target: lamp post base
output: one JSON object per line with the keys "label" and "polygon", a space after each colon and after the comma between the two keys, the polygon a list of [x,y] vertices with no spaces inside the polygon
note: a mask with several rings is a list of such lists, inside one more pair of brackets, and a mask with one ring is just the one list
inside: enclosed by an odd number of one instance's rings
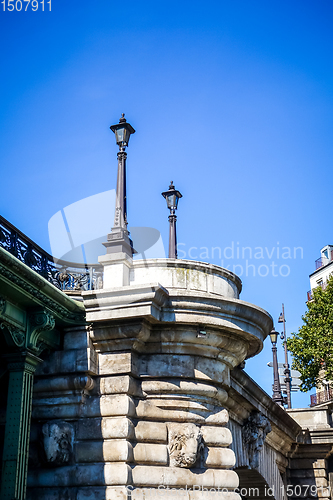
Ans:
{"label": "lamp post base", "polygon": [[122,286],[126,286],[130,284],[130,270],[132,266],[133,260],[132,256],[135,251],[127,230],[123,228],[117,227],[112,229],[112,232],[107,235],[107,242],[102,244],[108,249],[106,255],[103,255],[98,258],[99,262],[104,266],[104,277],[103,288],[112,288]]}

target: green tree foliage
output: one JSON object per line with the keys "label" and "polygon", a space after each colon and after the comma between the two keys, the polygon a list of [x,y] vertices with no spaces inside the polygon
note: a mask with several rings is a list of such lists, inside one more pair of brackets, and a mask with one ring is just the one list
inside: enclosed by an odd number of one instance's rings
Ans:
{"label": "green tree foliage", "polygon": [[307,304],[308,310],[302,318],[304,324],[299,329],[298,333],[294,333],[287,341],[288,350],[292,353],[294,359],[292,367],[300,372],[302,381],[301,388],[304,392],[316,386],[319,382],[319,373],[321,369],[325,368],[327,380],[333,380],[333,276],[331,276],[324,291],[320,286],[313,291],[313,300]]}

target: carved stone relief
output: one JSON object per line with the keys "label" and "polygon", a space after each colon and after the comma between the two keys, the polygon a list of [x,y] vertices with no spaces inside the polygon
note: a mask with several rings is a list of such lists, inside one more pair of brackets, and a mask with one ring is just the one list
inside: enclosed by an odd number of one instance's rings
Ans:
{"label": "carved stone relief", "polygon": [[182,467],[189,468],[195,465],[199,457],[200,450],[203,446],[202,441],[202,434],[200,428],[196,425],[192,423],[183,424],[175,423],[171,423],[167,425],[168,429],[168,445],[170,461],[170,466],[177,467]]}
{"label": "carved stone relief", "polygon": [[259,454],[263,447],[266,436],[272,429],[269,420],[264,415],[259,412],[255,411],[248,418],[244,424],[242,431],[244,443],[248,446],[249,464],[251,468],[257,468],[259,464]]}
{"label": "carved stone relief", "polygon": [[51,421],[44,424],[42,429],[44,450],[47,462],[54,465],[61,465],[69,463],[71,461],[73,454],[73,448],[74,430],[72,425],[67,422],[61,421]]}
{"label": "carved stone relief", "polygon": [[0,325],[0,329],[4,330],[4,333],[8,343],[11,344],[14,342],[14,345],[18,347],[23,347],[25,343],[25,333],[19,329],[7,322],[1,322]]}
{"label": "carved stone relief", "polygon": [[29,315],[29,322],[30,338],[28,347],[38,356],[47,346],[41,337],[44,331],[45,332],[53,330],[55,326],[55,318],[52,314],[45,310],[38,310],[40,311],[35,311]]}

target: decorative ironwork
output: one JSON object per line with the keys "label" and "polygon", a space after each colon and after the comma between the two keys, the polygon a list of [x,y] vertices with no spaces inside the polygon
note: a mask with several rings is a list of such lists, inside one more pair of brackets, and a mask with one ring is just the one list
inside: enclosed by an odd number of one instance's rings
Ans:
{"label": "decorative ironwork", "polygon": [[0,246],[9,252],[36,272],[42,276],[59,289],[66,291],[70,290],[74,291],[98,289],[102,288],[103,284],[103,277],[102,266],[98,264],[80,264],[59,260],[55,261],[52,256],[45,251],[3,217],[0,214]]}

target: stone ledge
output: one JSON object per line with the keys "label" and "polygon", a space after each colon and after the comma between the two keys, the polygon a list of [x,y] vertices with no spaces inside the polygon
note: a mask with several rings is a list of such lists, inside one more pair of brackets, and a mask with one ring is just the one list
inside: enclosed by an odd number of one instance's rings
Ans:
{"label": "stone ledge", "polygon": [[228,428],[224,428],[205,426],[201,426],[201,430],[205,444],[211,446],[229,446],[232,442],[232,437],[231,432]]}
{"label": "stone ledge", "polygon": [[83,487],[78,490],[75,488],[58,488],[54,489],[42,488],[33,488],[28,490],[27,496],[27,500],[64,500],[65,498],[69,500],[159,500],[159,498],[162,500],[241,500],[241,498],[236,492],[224,492],[216,490],[204,491],[201,489],[196,491],[177,488],[177,498],[175,495],[175,490],[173,489],[142,488],[135,488],[130,485],[126,487],[122,486],[90,487]]}
{"label": "stone ledge", "polygon": [[55,471],[51,469],[39,470],[30,471],[28,477],[28,487],[57,487],[84,486],[82,487],[91,486],[124,485],[132,483],[131,469],[127,464],[121,463],[104,463],[102,464],[76,465],[71,466],[59,467]]}
{"label": "stone ledge", "polygon": [[179,487],[186,485],[189,487],[195,485],[206,487],[224,487],[230,489],[238,487],[238,483],[239,481],[236,472],[228,470],[206,470],[202,472],[188,469],[172,467],[138,466],[135,466],[132,471],[133,485],[146,487],[149,486],[159,486],[159,485]]}
{"label": "stone ledge", "polygon": [[51,398],[34,401],[33,412],[33,418],[46,420],[55,419],[66,419],[91,417],[126,416],[134,417],[136,413],[136,408],[132,398],[124,394],[119,395],[99,396],[89,397],[89,403],[84,399],[80,401],[80,396],[67,397],[67,399],[61,398],[57,401]]}
{"label": "stone ledge", "polygon": [[203,405],[188,401],[183,402],[183,408],[180,408],[180,402],[173,403],[173,407],[169,407],[159,408],[155,401],[147,400],[146,401],[140,400],[136,408],[136,412],[137,418],[156,420],[166,422],[164,421],[194,422],[200,424],[208,423],[210,425],[226,425],[228,422],[228,414],[227,410],[219,408],[209,404]]}

